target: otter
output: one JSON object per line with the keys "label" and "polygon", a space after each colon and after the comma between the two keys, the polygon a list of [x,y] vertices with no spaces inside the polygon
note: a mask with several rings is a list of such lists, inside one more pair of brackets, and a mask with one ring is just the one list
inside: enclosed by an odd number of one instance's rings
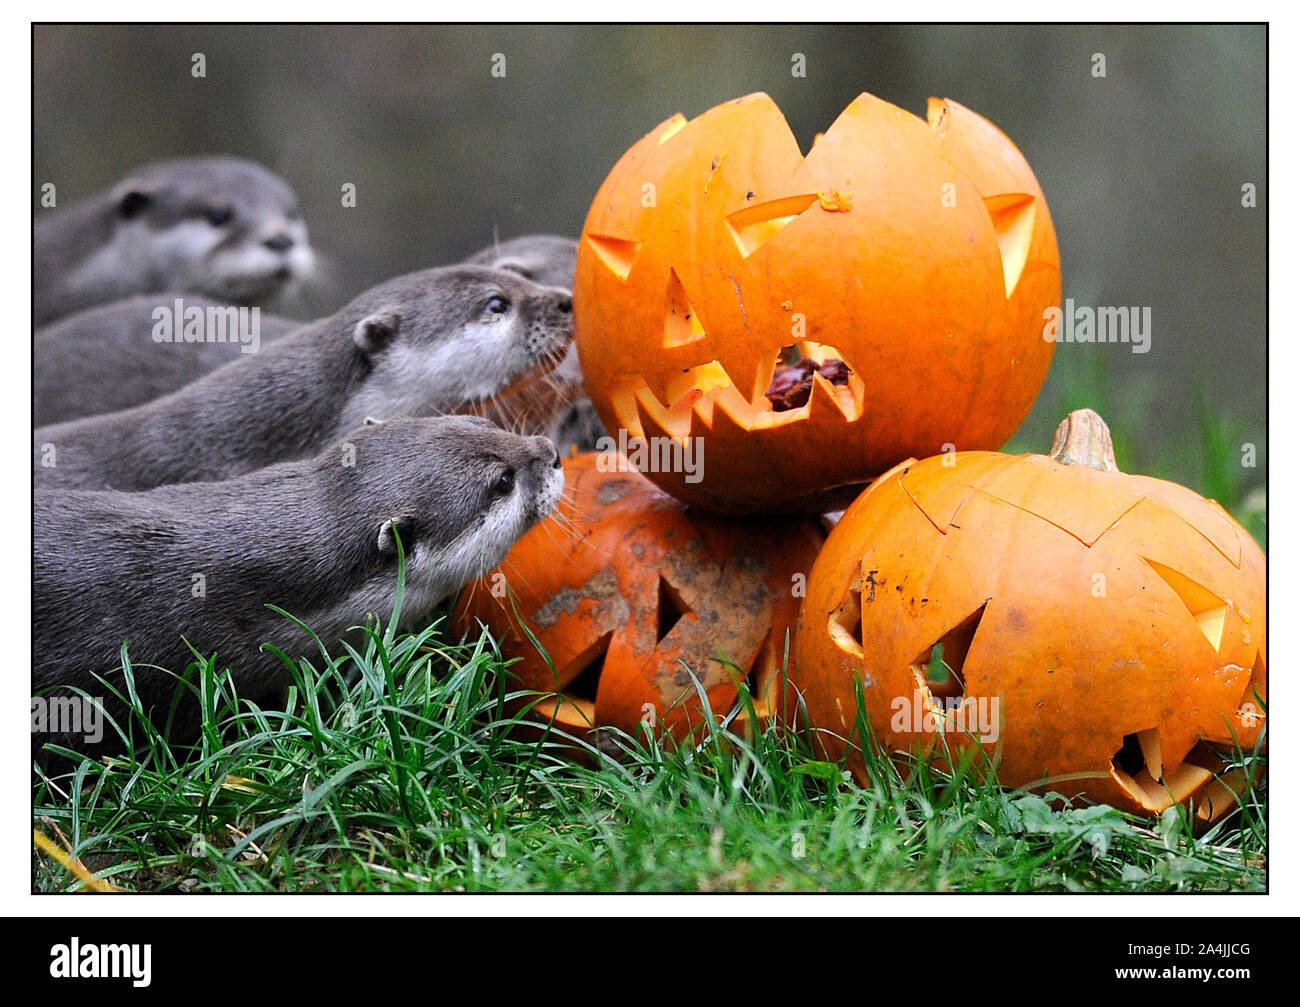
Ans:
{"label": "otter", "polygon": [[[35,333],[33,355],[34,389],[33,423],[36,427],[122,410],[159,398],[297,329],[306,323],[259,311],[257,340],[230,338],[218,341],[198,338],[207,331],[194,328],[190,342],[183,341],[174,316],[196,312],[206,319],[215,311],[235,312],[235,308],[209,298],[175,291],[128,298],[62,318]],[[574,240],[551,235],[530,235],[484,249],[464,261],[516,273],[543,286],[571,288],[576,246]],[[581,376],[575,350],[569,350],[550,381],[539,383],[537,391],[527,394],[527,409],[507,403],[511,424],[525,432],[549,433],[555,422],[554,414],[581,393]],[[171,335],[166,327],[176,331],[172,341],[154,338]],[[505,415],[491,415],[504,425]]]}
{"label": "otter", "polygon": [[[563,359],[553,370],[537,376],[483,407],[482,413],[504,427],[518,431],[543,433],[554,442],[563,454],[595,450],[605,431],[586,392],[576,347],[571,344]],[[522,237],[484,249],[467,260],[515,272],[541,283],[572,288],[577,243],[572,238],[543,234]]]}
{"label": "otter", "polygon": [[311,324],[160,399],[127,410],[39,428],[34,433],[35,486],[45,488],[144,490],[171,483],[218,481],[281,461],[307,457],[370,417],[443,413],[496,395],[534,372],[552,366],[572,341],[572,303],[569,291],[539,286],[515,274],[479,266],[458,266],[424,271],[390,280],[364,293],[334,315]]}
{"label": "otter", "polygon": [[576,259],[577,242],[571,238],[550,234],[535,234],[513,239],[484,248],[464,260],[466,264],[484,265],[513,272],[542,285],[572,288]]}
{"label": "otter", "polygon": [[[559,458],[550,441],[508,433],[477,417],[396,418],[363,426],[310,459],[281,463],[227,481],[166,486],[140,493],[36,489],[34,500],[33,619],[33,693],[84,691],[95,698],[112,696],[97,674],[124,693],[120,655],[124,640],[142,705],[158,721],[167,716],[178,682],[160,669],[179,674],[196,661],[191,647],[231,671],[238,696],[263,704],[278,699],[289,675],[271,647],[292,659],[320,654],[312,638],[294,622],[266,607],[274,604],[303,621],[327,647],[356,636],[352,629],[372,614],[387,624],[394,616],[399,544],[404,555],[404,590],[396,629],[410,629],[439,603],[498,564],[521,534],[548,514],[560,497],[564,480]],[[175,710],[172,740],[189,740],[196,735],[199,711],[192,696]],[[83,750],[96,740],[63,733],[33,736],[34,748],[48,741]],[[106,709],[121,723],[124,705],[106,699]],[[121,745],[107,730],[99,744],[113,750]]]}
{"label": "otter", "polygon": [[315,260],[294,192],[284,181],[257,163],[232,157],[200,157],[159,162],[142,167],[111,188],[66,209],[40,214],[33,228],[33,321],[38,326],[65,315],[136,294],[181,290],[239,304],[259,303],[310,272]]}
{"label": "otter", "polygon": [[[33,425],[40,426],[127,409],[165,395],[300,328],[305,323],[252,308],[241,308],[195,294],[141,295],[86,310],[58,320],[36,331],[33,346]],[[176,315],[200,318],[203,324],[192,330],[199,337],[186,343],[182,329],[171,321]],[[209,339],[219,327],[222,340]],[[154,340],[155,330],[169,340]]]}

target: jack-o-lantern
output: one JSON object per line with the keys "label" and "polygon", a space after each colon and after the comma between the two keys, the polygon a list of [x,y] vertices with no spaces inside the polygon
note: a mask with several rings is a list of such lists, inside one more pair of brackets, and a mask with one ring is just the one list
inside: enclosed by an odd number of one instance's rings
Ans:
{"label": "jack-o-lantern", "polygon": [[777,106],[763,93],[718,106],[689,122],[679,114],[654,129],[623,156],[597,191],[580,240],[575,278],[575,337],[589,393],[607,430],[644,438],[703,439],[703,481],[687,482],[678,470],[645,473],[684,501],[730,513],[832,509],[850,484],[861,484],[907,456],[935,454],[950,443],[961,449],[998,448],[1029,411],[1050,364],[1055,344],[1044,338],[1044,311],[1061,299],[1059,254],[1048,208],[1033,173],[1015,146],[993,124],[953,101],[931,99],[928,122],[867,93],[857,97],[804,156]]}
{"label": "jack-o-lantern", "polygon": [[1266,703],[1265,558],[1256,543],[1219,505],[1171,482],[1116,471],[1106,426],[1095,413],[1083,409],[1062,422],[1051,456],[970,452],[905,462],[883,475],[849,508],[831,533],[811,576],[791,662],[789,695],[800,694],[826,753],[839,759],[852,736],[849,764],[863,771],[854,725],[857,678],[873,736],[891,750],[966,751],[981,743],[1005,784],[1078,795],[1134,811],[1156,812],[1190,799],[1202,820],[1212,820],[1231,808],[1247,780],[1219,757],[1260,742]]}
{"label": "jack-o-lantern", "polygon": [[634,735],[645,721],[680,738],[702,721],[697,688],[701,686],[716,717],[734,709],[740,683],[746,682],[760,720],[768,716],[804,585],[825,535],[816,519],[727,521],[692,510],[659,489],[611,453],[578,455],[565,460],[566,491],[555,516],[527,532],[497,569],[465,590],[457,607],[454,621],[463,632],[481,622],[491,631],[511,664],[512,687],[548,695],[530,699],[532,719],[554,723],[574,736],[590,738],[595,729],[609,725]]}

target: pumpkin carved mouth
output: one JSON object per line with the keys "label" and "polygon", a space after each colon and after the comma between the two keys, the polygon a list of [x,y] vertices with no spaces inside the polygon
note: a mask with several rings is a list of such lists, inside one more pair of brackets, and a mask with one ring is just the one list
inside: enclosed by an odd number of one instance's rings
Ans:
{"label": "pumpkin carved mouth", "polygon": [[[660,401],[641,376],[625,376],[612,400],[620,423],[633,436],[643,437],[647,428],[661,430],[680,442],[709,432],[717,426],[719,412],[734,426],[751,431],[779,427],[803,421],[821,422],[830,414],[843,423],[853,423],[864,414],[867,386],[841,351],[833,346],[805,340],[780,348],[750,377],[747,393],[717,359],[687,369],[665,383],[666,398]],[[698,325],[698,315],[691,314],[684,325]]]}
{"label": "pumpkin carved mouth", "polygon": [[1182,762],[1168,768],[1163,765],[1158,729],[1152,728],[1124,736],[1122,745],[1112,760],[1111,777],[1139,806],[1157,814],[1171,806],[1195,797],[1194,807],[1197,818],[1205,822],[1212,821],[1234,806],[1251,781],[1241,768],[1227,769],[1228,763],[1204,740],[1198,741]]}

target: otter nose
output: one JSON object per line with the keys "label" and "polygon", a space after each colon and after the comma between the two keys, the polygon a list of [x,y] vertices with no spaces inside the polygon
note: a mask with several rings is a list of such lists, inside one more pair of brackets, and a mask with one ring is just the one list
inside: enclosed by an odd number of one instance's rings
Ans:
{"label": "otter nose", "polygon": [[563,313],[568,314],[572,312],[572,298],[570,294],[562,297],[557,301],[556,305],[559,311]]}
{"label": "otter nose", "polygon": [[263,241],[264,246],[274,251],[281,252],[285,251],[292,247],[294,243],[293,238],[284,233],[279,233]]}
{"label": "otter nose", "polygon": [[560,456],[555,444],[548,437],[538,436],[534,438],[538,450],[537,461],[544,463],[549,463],[550,467],[558,469],[562,467]]}

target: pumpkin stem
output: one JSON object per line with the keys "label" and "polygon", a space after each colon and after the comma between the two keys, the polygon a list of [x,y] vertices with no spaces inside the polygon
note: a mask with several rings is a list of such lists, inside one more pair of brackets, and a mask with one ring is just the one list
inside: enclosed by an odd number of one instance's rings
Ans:
{"label": "pumpkin stem", "polygon": [[1112,439],[1107,425],[1098,413],[1091,409],[1080,409],[1070,413],[1058,426],[1049,456],[1064,465],[1083,465],[1102,471],[1119,472],[1114,456]]}

